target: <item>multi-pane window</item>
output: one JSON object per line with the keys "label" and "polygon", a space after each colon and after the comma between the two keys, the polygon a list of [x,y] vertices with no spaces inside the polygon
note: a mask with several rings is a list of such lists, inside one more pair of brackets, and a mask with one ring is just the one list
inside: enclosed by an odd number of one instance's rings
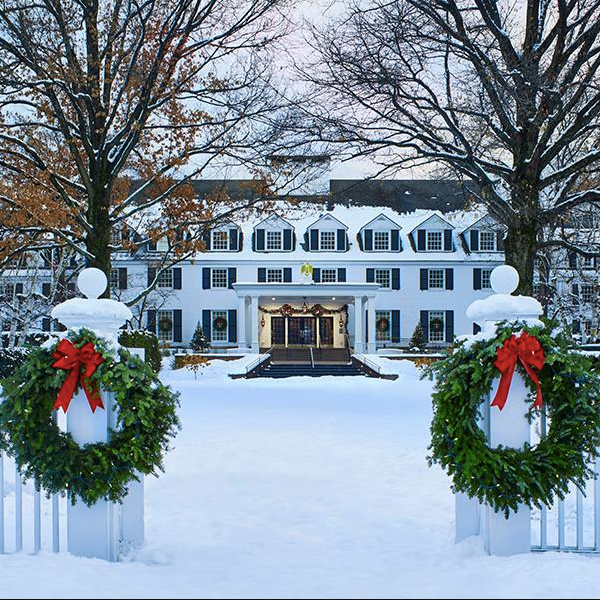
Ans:
{"label": "multi-pane window", "polygon": [[212,231],[212,250],[229,250],[229,237],[227,231]]}
{"label": "multi-pane window", "polygon": [[156,246],[156,250],[160,252],[167,252],[169,249],[169,242],[168,237],[164,236],[157,241]]}
{"label": "multi-pane window", "polygon": [[173,273],[172,269],[167,269],[159,272],[157,283],[157,287],[162,288],[173,288]]}
{"label": "multi-pane window", "polygon": [[585,269],[593,269],[594,267],[594,257],[590,257],[584,256],[582,258],[582,267]]}
{"label": "multi-pane window", "polygon": [[442,231],[426,231],[426,247],[427,251],[441,251],[443,248],[443,236]]}
{"label": "multi-pane window", "polygon": [[443,311],[429,311],[429,342],[441,342],[445,341],[445,315]]}
{"label": "multi-pane window", "polygon": [[228,282],[227,269],[211,269],[211,288],[228,288]]}
{"label": "multi-pane window", "polygon": [[493,231],[480,231],[479,242],[479,247],[480,251],[496,251],[496,233]]}
{"label": "multi-pane window", "polygon": [[491,274],[492,270],[493,269],[490,268],[486,269],[482,269],[481,274],[481,285],[482,289],[491,289]]}
{"label": "multi-pane window", "polygon": [[266,250],[282,250],[282,231],[266,231]]}
{"label": "multi-pane window", "polygon": [[321,269],[321,283],[333,283],[337,282],[337,269]]}
{"label": "multi-pane window", "polygon": [[374,250],[383,251],[389,250],[390,244],[390,231],[374,231]]}
{"label": "multi-pane window", "polygon": [[390,341],[391,337],[391,311],[376,311],[375,315],[376,335],[376,341]]}
{"label": "multi-pane window", "polygon": [[320,231],[320,250],[330,251],[336,249],[335,242],[335,235],[336,235],[334,231]]}
{"label": "multi-pane window", "polygon": [[589,303],[593,301],[594,297],[594,286],[589,284],[583,284],[581,287],[581,298],[584,303]]}
{"label": "multi-pane window", "polygon": [[445,285],[445,274],[444,269],[429,269],[428,274],[428,285],[429,289],[444,289]]}
{"label": "multi-pane window", "polygon": [[585,320],[584,323],[584,330],[587,337],[589,337],[595,334],[595,330],[593,327],[593,322],[590,320]]}
{"label": "multi-pane window", "polygon": [[157,336],[160,341],[172,341],[173,337],[173,312],[170,310],[159,310],[157,316]]}
{"label": "multi-pane window", "polygon": [[114,290],[119,288],[119,270],[116,268],[112,268],[111,267],[109,280],[110,288]]}
{"label": "multi-pane window", "polygon": [[375,283],[379,284],[383,288],[391,288],[391,280],[390,269],[375,269],[374,273],[374,277]]}
{"label": "multi-pane window", "polygon": [[266,283],[283,283],[283,269],[266,269]]}
{"label": "multi-pane window", "polygon": [[216,342],[223,341],[228,341],[228,334],[227,311],[212,311],[212,323],[211,340]]}

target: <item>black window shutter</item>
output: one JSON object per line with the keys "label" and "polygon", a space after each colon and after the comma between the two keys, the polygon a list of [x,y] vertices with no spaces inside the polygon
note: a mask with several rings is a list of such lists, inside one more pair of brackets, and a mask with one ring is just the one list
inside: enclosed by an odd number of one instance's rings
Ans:
{"label": "black window shutter", "polygon": [[16,294],[23,294],[23,284],[21,281],[20,283],[16,283],[15,290]]}
{"label": "black window shutter", "polygon": [[373,249],[373,230],[369,229],[365,229],[364,232],[364,250],[367,251],[372,251]]}
{"label": "black window shutter", "polygon": [[444,231],[444,250],[448,252],[453,250],[452,231],[453,230],[447,229],[445,230]]}
{"label": "black window shutter", "polygon": [[420,289],[423,290],[428,290],[428,269],[420,269]]}
{"label": "black window shutter", "polygon": [[475,252],[479,251],[479,231],[475,229],[470,231],[470,251]]}
{"label": "black window shutter", "polygon": [[118,285],[121,290],[127,289],[128,285],[127,278],[127,269],[126,267],[122,267],[118,269]]}
{"label": "black window shutter", "polygon": [[481,327],[477,323],[473,323],[473,334],[475,335],[481,331]]}
{"label": "black window shutter", "polygon": [[156,334],[156,313],[157,311],[152,309],[147,311],[147,330],[155,334]]}
{"label": "black window shutter", "polygon": [[287,251],[291,251],[292,249],[292,230],[290,229],[284,229],[283,232],[283,250]]}
{"label": "black window shutter", "polygon": [[152,251],[156,251],[157,245],[156,246],[156,241],[152,240],[150,240],[149,243],[149,250]]}
{"label": "black window shutter", "polygon": [[309,250],[312,251],[316,251],[319,249],[318,242],[319,234],[319,230],[317,229],[313,229],[311,230],[310,231],[310,243]]}
{"label": "black window shutter", "polygon": [[337,282],[342,282],[340,283],[346,282],[346,268],[338,268],[337,271]]}
{"label": "black window shutter", "polygon": [[202,236],[206,251],[210,251],[211,249],[211,233],[209,232],[205,232]]}
{"label": "black window shutter", "polygon": [[266,268],[258,268],[258,282],[260,282],[262,283],[266,282]]}
{"label": "black window shutter", "polygon": [[229,231],[229,249],[232,251],[238,251],[238,230],[232,227]]}
{"label": "black window shutter", "polygon": [[445,312],[445,338],[447,343],[452,343],[454,338],[454,311],[449,310]]}
{"label": "black window shutter", "polygon": [[417,250],[420,251],[425,251],[426,249],[426,233],[424,229],[421,229],[417,230]]}
{"label": "black window shutter", "polygon": [[321,281],[321,269],[319,268],[314,268],[313,271],[313,282],[318,283]]}
{"label": "black window shutter", "polygon": [[147,280],[147,285],[150,286],[154,280],[156,276],[156,268],[152,267],[148,267]]}
{"label": "black window shutter", "polygon": [[572,269],[576,269],[577,267],[577,254],[573,251],[569,251],[568,256],[568,260],[569,268]]}
{"label": "black window shutter", "polygon": [[372,268],[367,268],[366,271],[366,282],[369,283],[374,283],[375,281],[375,277],[374,272],[376,271]]}
{"label": "black window shutter", "polygon": [[395,252],[400,251],[400,231],[397,229],[392,229],[391,232],[391,251]]}
{"label": "black window shutter", "polygon": [[284,283],[291,283],[292,281],[292,268],[288,267],[287,267],[283,269],[283,279]]}
{"label": "black window shutter", "polygon": [[392,275],[391,279],[392,287],[393,290],[399,290],[400,288],[400,269],[398,268],[393,268],[392,271]]}
{"label": "black window shutter", "polygon": [[574,319],[572,322],[572,333],[575,334],[580,334],[581,332],[581,323],[579,319]]}
{"label": "black window shutter", "polygon": [[173,312],[173,342],[182,342],[182,309],[174,309]]}
{"label": "black window shutter", "polygon": [[476,290],[481,290],[482,288],[482,269],[478,268],[474,268],[473,271],[473,289]]}
{"label": "black window shutter", "polygon": [[177,267],[173,268],[173,289],[177,289],[178,290],[182,289],[182,270],[180,267]]}
{"label": "black window shutter", "polygon": [[400,339],[400,310],[391,310],[391,343],[399,343]]}
{"label": "black window shutter", "polygon": [[203,267],[202,270],[202,289],[210,289],[211,287],[211,269],[208,267]]}
{"label": "black window shutter", "polygon": [[233,289],[233,284],[236,283],[237,271],[235,267],[231,267],[229,268],[228,269],[228,287],[229,289]]}
{"label": "black window shutter", "polygon": [[504,251],[504,234],[502,231],[498,231],[496,235],[496,249],[499,251]]}
{"label": "black window shutter", "polygon": [[42,294],[46,297],[48,298],[50,296],[51,290],[51,284],[48,282],[44,282],[42,285]]}
{"label": "black window shutter", "polygon": [[572,295],[574,296],[573,301],[574,303],[578,303],[579,301],[579,286],[576,282],[575,284],[572,284]]}
{"label": "black window shutter", "polygon": [[343,229],[337,229],[337,242],[336,246],[338,251],[346,251],[346,231]]}
{"label": "black window shutter", "polygon": [[255,230],[255,251],[265,251],[265,229],[260,228]]}
{"label": "black window shutter", "polygon": [[211,326],[211,310],[202,310],[202,327],[204,336],[209,343],[211,340],[211,335],[212,331]]}
{"label": "black window shutter", "polygon": [[237,310],[228,310],[228,341],[231,343],[237,343]]}
{"label": "black window shutter", "polygon": [[423,333],[423,336],[426,343],[430,342],[429,341],[429,311],[422,310],[420,313],[420,322]]}
{"label": "black window shutter", "polygon": [[42,331],[46,332],[50,332],[51,328],[51,318],[45,316],[42,320]]}
{"label": "black window shutter", "polygon": [[242,251],[243,247],[243,233],[244,232],[240,231],[238,233],[238,246],[237,250],[239,251]]}
{"label": "black window shutter", "polygon": [[453,290],[454,288],[454,275],[452,267],[447,269],[445,269],[445,289],[449,290]]}

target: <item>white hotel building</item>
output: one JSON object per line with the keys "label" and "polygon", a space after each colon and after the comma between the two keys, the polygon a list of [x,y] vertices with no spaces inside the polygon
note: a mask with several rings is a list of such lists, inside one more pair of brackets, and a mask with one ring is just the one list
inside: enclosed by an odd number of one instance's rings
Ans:
{"label": "white hotel building", "polygon": [[[487,216],[468,211],[444,213],[430,210],[418,210],[402,214],[388,207],[334,206],[330,211],[323,205],[307,204],[283,214],[272,214],[252,222],[229,222],[218,227],[206,238],[207,250],[161,274],[156,291],[140,321],[171,346],[188,346],[199,322],[213,349],[237,348],[254,352],[273,347],[351,348],[358,352],[373,352],[382,347],[406,347],[419,322],[429,346],[449,345],[455,336],[473,332],[475,325],[464,314],[470,303],[491,293],[489,281],[490,270],[503,262],[501,227]],[[130,255],[115,254],[111,279],[117,294],[126,298],[155,277],[151,258],[159,249]],[[301,275],[304,264],[312,274],[308,277]]]}

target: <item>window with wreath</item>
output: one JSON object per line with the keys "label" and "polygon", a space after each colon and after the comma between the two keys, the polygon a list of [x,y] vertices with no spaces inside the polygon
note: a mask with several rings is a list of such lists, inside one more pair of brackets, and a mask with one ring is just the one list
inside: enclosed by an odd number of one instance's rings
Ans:
{"label": "window with wreath", "polygon": [[283,283],[283,269],[266,269],[266,283]]}
{"label": "window with wreath", "polygon": [[337,283],[337,269],[321,269],[321,283]]}
{"label": "window with wreath", "polygon": [[374,277],[375,283],[379,284],[383,288],[391,288],[391,278],[390,269],[374,269]]}
{"label": "window with wreath", "polygon": [[482,289],[491,289],[491,273],[493,269],[489,268],[485,269],[481,269],[481,285]]}
{"label": "window with wreath", "polygon": [[170,310],[159,310],[157,313],[157,336],[160,341],[173,341],[173,312]]}
{"label": "window with wreath", "polygon": [[480,231],[479,240],[479,250],[483,252],[488,251],[492,251],[492,252],[496,250],[496,232],[492,231]]}
{"label": "window with wreath", "polygon": [[282,250],[282,231],[266,231],[266,250]]}
{"label": "window with wreath", "polygon": [[444,269],[428,269],[428,285],[429,289],[445,289],[445,273]]}
{"label": "window with wreath", "polygon": [[212,231],[212,242],[211,246],[212,250],[229,250],[229,236],[228,231]]}
{"label": "window with wreath", "polygon": [[228,328],[227,311],[212,311],[211,316],[212,331],[211,332],[211,341],[216,342],[223,341],[228,342]]}
{"label": "window with wreath", "polygon": [[445,315],[444,311],[429,311],[429,342],[445,342]]}
{"label": "window with wreath", "polygon": [[376,333],[376,341],[391,341],[391,311],[376,311],[375,315]]}
{"label": "window with wreath", "polygon": [[157,288],[173,288],[173,269],[165,269],[159,273],[157,281]]}
{"label": "window with wreath", "polygon": [[442,231],[431,231],[427,230],[426,233],[426,247],[427,251],[441,251],[443,248],[443,235]]}
{"label": "window with wreath", "polygon": [[374,250],[379,251],[385,251],[389,250],[390,246],[390,231],[375,231],[373,237],[373,244]]}
{"label": "window with wreath", "polygon": [[320,244],[319,248],[323,251],[332,251],[336,249],[336,238],[335,240],[336,232],[334,231],[328,231],[320,230]]}
{"label": "window with wreath", "polygon": [[228,273],[227,269],[211,269],[211,288],[228,288]]}

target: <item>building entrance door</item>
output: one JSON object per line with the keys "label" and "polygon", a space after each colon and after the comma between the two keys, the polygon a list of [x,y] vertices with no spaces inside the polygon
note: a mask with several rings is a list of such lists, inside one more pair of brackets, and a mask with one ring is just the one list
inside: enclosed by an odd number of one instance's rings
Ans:
{"label": "building entrance door", "polygon": [[271,346],[285,346],[285,317],[271,317]]}
{"label": "building entrance door", "polygon": [[321,346],[333,346],[334,342],[333,337],[333,317],[319,317],[319,328],[320,342]]}
{"label": "building entrance door", "polygon": [[316,343],[316,319],[313,317],[288,317],[288,345],[301,345],[314,346]]}

